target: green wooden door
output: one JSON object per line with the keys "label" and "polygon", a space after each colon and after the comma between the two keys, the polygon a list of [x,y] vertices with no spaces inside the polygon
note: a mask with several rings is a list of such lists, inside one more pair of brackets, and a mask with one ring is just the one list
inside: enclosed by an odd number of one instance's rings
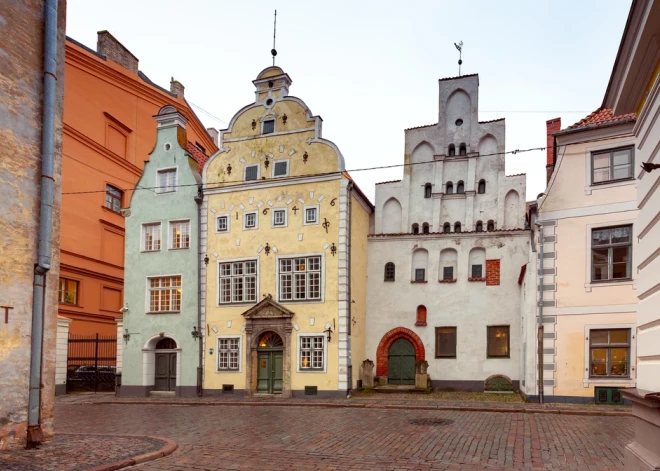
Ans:
{"label": "green wooden door", "polygon": [[176,353],[155,353],[155,380],[154,389],[157,391],[174,391],[176,386]]}
{"label": "green wooden door", "polygon": [[388,383],[393,384],[415,384],[415,349],[411,342],[401,337],[390,346],[388,358]]}
{"label": "green wooden door", "polygon": [[262,351],[258,352],[257,393],[281,393],[283,380],[283,352],[281,351]]}
{"label": "green wooden door", "polygon": [[271,352],[272,364],[273,365],[272,372],[272,393],[282,393],[283,375],[283,351],[277,351],[275,352]]}

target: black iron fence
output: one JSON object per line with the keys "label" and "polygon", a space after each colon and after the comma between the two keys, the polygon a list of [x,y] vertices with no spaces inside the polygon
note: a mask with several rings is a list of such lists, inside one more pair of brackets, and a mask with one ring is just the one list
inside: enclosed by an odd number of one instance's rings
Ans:
{"label": "black iron fence", "polygon": [[114,391],[115,385],[117,342],[116,336],[102,336],[98,334],[87,336],[83,335],[69,334],[68,343],[67,376],[66,391],[70,392],[91,391],[95,392],[106,391]]}

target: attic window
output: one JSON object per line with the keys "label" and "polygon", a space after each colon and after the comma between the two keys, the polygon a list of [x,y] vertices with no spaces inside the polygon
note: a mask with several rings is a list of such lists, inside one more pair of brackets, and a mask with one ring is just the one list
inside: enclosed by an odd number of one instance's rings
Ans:
{"label": "attic window", "polygon": [[267,106],[271,106],[273,104],[273,100],[269,98],[268,100],[267,98],[266,104]]}
{"label": "attic window", "polygon": [[275,120],[265,120],[264,122],[263,120],[263,125],[262,134],[265,134],[274,133],[275,124]]}
{"label": "attic window", "polygon": [[463,124],[463,120],[459,118],[459,119],[456,120],[455,124],[458,128],[459,127]]}
{"label": "attic window", "polygon": [[412,230],[413,234],[419,234],[419,225],[416,223],[412,225]]}
{"label": "attic window", "polygon": [[466,147],[465,143],[461,143],[459,147],[459,155],[462,156],[467,156]]}
{"label": "attic window", "polygon": [[451,156],[455,156],[456,154],[456,152],[454,144],[450,144],[448,148],[448,155]]}

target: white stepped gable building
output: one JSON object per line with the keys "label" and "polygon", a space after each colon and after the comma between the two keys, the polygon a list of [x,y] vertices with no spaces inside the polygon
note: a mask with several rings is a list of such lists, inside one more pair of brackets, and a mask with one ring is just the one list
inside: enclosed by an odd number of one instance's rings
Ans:
{"label": "white stepped gable building", "polygon": [[478,78],[477,74],[439,80],[439,123],[405,130],[404,179],[376,185],[375,233],[369,237],[368,330],[367,357],[376,359],[376,377],[393,384],[413,384],[416,361],[427,360],[433,387],[482,391],[487,379],[501,375],[517,389],[523,373],[521,295],[518,281],[522,266],[527,263],[530,244],[529,231],[525,229],[525,175],[505,176],[505,119],[478,122]]}

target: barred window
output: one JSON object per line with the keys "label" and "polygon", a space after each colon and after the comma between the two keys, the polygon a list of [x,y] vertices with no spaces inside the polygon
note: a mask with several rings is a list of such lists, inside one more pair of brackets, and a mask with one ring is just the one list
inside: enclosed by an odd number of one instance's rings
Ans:
{"label": "barred window", "polygon": [[177,221],[175,222],[170,222],[170,239],[171,249],[182,249],[190,247],[190,221]]}
{"label": "barred window", "polygon": [[167,169],[165,170],[159,170],[158,173],[157,189],[157,193],[161,193],[172,192],[176,191],[177,183],[177,169]]}
{"label": "barred window", "polygon": [[149,278],[149,288],[150,312],[179,312],[181,309],[181,295],[182,291],[181,276],[170,276],[166,277],[161,277]]}
{"label": "barred window", "polygon": [[280,286],[279,301],[293,301],[316,300],[321,299],[321,256],[313,256],[311,257],[289,258],[279,260],[279,278]]}
{"label": "barred window", "polygon": [[157,251],[161,250],[161,223],[154,223],[152,224],[143,224],[142,228],[143,232],[143,244],[142,251]]}
{"label": "barred window", "polygon": [[249,166],[245,166],[245,178],[243,178],[247,181],[253,180],[257,180],[258,178],[259,169],[259,165],[247,165]]}
{"label": "barred window", "polygon": [[218,370],[239,370],[239,353],[240,351],[239,346],[240,338],[218,338]]}
{"label": "barred window", "polygon": [[257,296],[257,260],[248,260],[247,261],[225,262],[219,264],[219,304],[240,303],[251,303],[256,302]]}
{"label": "barred window", "polygon": [[320,336],[301,336],[300,339],[301,342],[300,347],[300,370],[324,370],[324,338],[321,334]]}
{"label": "barred window", "polygon": [[390,262],[386,263],[385,268],[384,281],[395,281],[395,265],[393,262]]}
{"label": "barred window", "polygon": [[278,161],[274,163],[273,171],[273,175],[274,177],[283,176],[287,176],[288,174],[288,160],[284,160],[282,161]]}

